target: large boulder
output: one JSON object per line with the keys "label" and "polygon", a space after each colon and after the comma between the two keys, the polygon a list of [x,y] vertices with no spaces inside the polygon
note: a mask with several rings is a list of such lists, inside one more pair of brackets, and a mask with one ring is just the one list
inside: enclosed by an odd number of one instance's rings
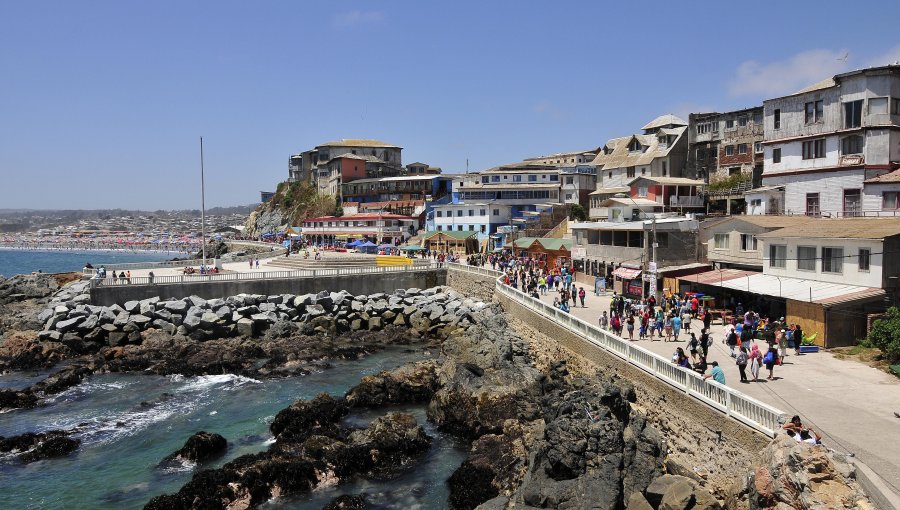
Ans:
{"label": "large boulder", "polygon": [[177,451],[167,456],[164,462],[178,460],[184,460],[197,463],[205,462],[222,455],[227,451],[227,442],[225,438],[219,434],[200,431],[190,436],[183,446]]}
{"label": "large boulder", "polygon": [[358,385],[348,391],[345,398],[349,405],[355,407],[380,407],[385,405],[427,402],[431,398],[438,387],[437,363],[434,359],[408,364],[392,371],[385,371],[375,375],[365,376]]}
{"label": "large boulder", "polygon": [[842,454],[831,453],[821,446],[798,442],[786,434],[777,436],[760,454],[759,460],[748,482],[749,504],[751,509],[776,507],[781,504],[791,508],[820,509],[831,508],[863,509],[874,507],[866,497],[855,479],[855,469]]}

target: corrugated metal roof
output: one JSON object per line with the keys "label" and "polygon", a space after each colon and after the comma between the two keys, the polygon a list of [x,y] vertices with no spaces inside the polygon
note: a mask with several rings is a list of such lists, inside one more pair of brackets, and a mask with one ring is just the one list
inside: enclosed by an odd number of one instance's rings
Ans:
{"label": "corrugated metal roof", "polygon": [[684,281],[694,283],[719,286],[720,282],[724,282],[738,278],[744,278],[751,275],[758,274],[758,272],[733,269],[723,269],[721,270],[714,270],[690,275],[679,278]]}
{"label": "corrugated metal roof", "polygon": [[722,287],[770,296],[829,305],[862,299],[871,299],[885,295],[882,289],[843,284],[825,282],[788,277],[778,277],[771,275],[757,273],[744,278],[739,278],[723,281]]}
{"label": "corrugated metal roof", "polygon": [[826,79],[808,86],[794,93],[793,95],[798,94],[806,93],[833,87],[836,85],[834,78],[828,78]]}
{"label": "corrugated metal roof", "polygon": [[699,186],[704,186],[706,185],[705,181],[679,177],[663,177],[641,176],[637,176],[631,183],[632,185],[639,180],[644,180],[666,185]]}
{"label": "corrugated metal roof", "polygon": [[807,221],[800,224],[783,228],[756,236],[760,238],[813,238],[836,239],[882,239],[896,235],[900,235],[900,217],[895,218],[843,218],[839,219],[821,218],[811,218]]}
{"label": "corrugated metal roof", "polygon": [[644,130],[652,129],[667,125],[673,125],[686,126],[689,124],[682,119],[674,115],[670,114],[666,114],[656,118],[648,123],[641,128]]}
{"label": "corrugated metal roof", "polygon": [[324,143],[317,147],[359,147],[382,148],[401,148],[398,146],[372,139],[342,139],[338,141],[332,141]]}
{"label": "corrugated metal roof", "polygon": [[619,267],[613,271],[612,275],[623,279],[628,280],[636,278],[641,273],[641,269],[632,269],[624,267]]}
{"label": "corrugated metal roof", "polygon": [[900,182],[900,169],[869,179],[865,180],[864,183],[891,183]]}
{"label": "corrugated metal roof", "polygon": [[[663,147],[660,146],[658,137],[654,135],[632,135],[611,140],[605,145],[613,150],[608,155],[601,151],[591,164],[597,166],[601,165],[605,168],[617,168],[631,166],[649,165],[654,159],[667,156],[677,143],[673,143]],[[647,149],[642,152],[630,152],[628,146],[632,139],[636,139]],[[673,132],[677,132],[679,137],[683,135],[687,127],[673,128]]]}
{"label": "corrugated metal roof", "polygon": [[588,195],[597,195],[610,194],[625,193],[630,192],[630,188],[626,186],[622,187],[615,187],[601,188],[594,191]]}
{"label": "corrugated metal roof", "polygon": [[617,198],[608,198],[598,205],[601,207],[607,207],[613,204],[647,206],[658,206],[662,208],[663,204],[644,198]]}

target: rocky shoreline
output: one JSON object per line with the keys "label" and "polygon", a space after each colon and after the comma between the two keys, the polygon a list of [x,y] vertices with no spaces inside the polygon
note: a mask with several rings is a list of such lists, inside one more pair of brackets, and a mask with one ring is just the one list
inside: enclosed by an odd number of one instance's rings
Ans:
{"label": "rocky shoreline", "polygon": [[[327,366],[328,359],[358,357],[387,344],[426,344],[436,358],[365,377],[345,394],[298,401],[278,413],[269,428],[276,440],[266,451],[237,458],[217,469],[202,469],[176,493],[153,498],[145,508],[252,508],[275,498],[297,497],[318,487],[333,486],[358,477],[384,479],[415,466],[432,441],[412,415],[394,412],[393,405],[425,405],[428,421],[470,443],[468,459],[447,479],[451,509],[566,508],[657,510],[792,508],[872,508],[855,482],[852,465],[822,449],[779,438],[751,461],[715,464],[729,473],[712,473],[697,464],[715,456],[737,456],[734,450],[706,451],[707,442],[678,436],[686,424],[664,418],[641,390],[560,347],[558,343],[505,316],[501,307],[471,300],[446,287],[357,296],[345,292],[265,296],[243,294],[222,299],[141,300],[103,308],[87,304],[82,283],[50,292],[48,283],[31,298],[0,299],[0,306],[14,306],[16,321],[1,322],[0,366],[5,370],[46,367],[67,359],[66,367],[26,389],[0,391],[0,410],[37,406],[46,397],[77,384],[94,373],[107,371],[189,375],[230,373],[258,377],[302,376],[309,368]],[[0,438],[0,449],[28,461],[72,453],[79,446],[69,430]],[[203,462],[228,445],[223,437],[203,431],[162,462]],[[353,408],[385,411],[366,427],[349,426],[344,419]],[[325,508],[369,508],[364,494],[337,497]]]}

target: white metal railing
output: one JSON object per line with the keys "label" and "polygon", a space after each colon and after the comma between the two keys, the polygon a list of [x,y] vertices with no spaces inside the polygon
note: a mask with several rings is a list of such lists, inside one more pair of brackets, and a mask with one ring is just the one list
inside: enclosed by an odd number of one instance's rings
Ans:
{"label": "white metal railing", "polygon": [[[203,259],[186,259],[174,261],[146,262],[111,264],[101,264],[106,270],[113,270],[147,269],[177,267],[199,266],[204,263]],[[269,243],[259,243],[248,241],[243,241],[237,244],[272,247],[274,249],[270,252],[266,252],[247,254],[230,258],[226,260],[219,260],[225,263],[246,262],[251,259],[263,258],[267,258],[281,254],[286,250],[282,246]],[[85,270],[83,274],[94,274],[100,265],[91,270]],[[207,258],[206,263],[212,265],[214,258]]]}
{"label": "white metal railing", "polygon": [[432,270],[438,266],[431,264],[412,264],[401,266],[324,268],[260,272],[207,274],[209,275],[192,274],[168,276],[91,279],[91,288],[134,285],[171,285],[200,282],[239,281],[277,279],[308,278],[331,276],[378,274],[396,272]]}
{"label": "white metal railing", "polygon": [[531,310],[550,319],[582,337],[587,341],[634,365],[673,387],[723,413],[771,437],[775,436],[783,421],[784,412],[733,389],[711,380],[705,380],[697,373],[674,365],[667,359],[619,337],[608,331],[582,320],[508,286],[500,280],[504,273],[484,268],[453,263],[447,265],[451,269],[487,276],[497,276],[496,291]]}

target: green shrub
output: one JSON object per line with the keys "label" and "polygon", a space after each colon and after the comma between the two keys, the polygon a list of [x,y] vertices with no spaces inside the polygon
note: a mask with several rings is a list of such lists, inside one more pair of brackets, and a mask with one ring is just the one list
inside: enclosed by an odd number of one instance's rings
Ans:
{"label": "green shrub", "polygon": [[881,350],[885,358],[891,363],[900,361],[900,311],[895,307],[890,307],[883,318],[875,321],[866,339],[867,342]]}

